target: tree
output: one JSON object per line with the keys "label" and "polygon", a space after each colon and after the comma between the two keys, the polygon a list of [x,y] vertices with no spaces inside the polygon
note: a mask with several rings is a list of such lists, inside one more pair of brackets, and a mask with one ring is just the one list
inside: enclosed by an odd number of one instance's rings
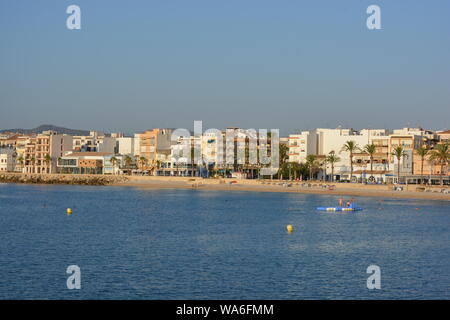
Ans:
{"label": "tree", "polygon": [[305,175],[308,171],[305,166],[304,164],[300,164],[296,162],[286,162],[280,166],[279,170],[279,174],[281,177],[286,176],[288,176],[290,181],[292,178],[296,179],[301,176]]}
{"label": "tree", "polygon": [[308,166],[309,172],[309,179],[312,180],[313,172],[313,171],[317,166],[317,156],[311,154],[306,157],[306,165]]}
{"label": "tree", "polygon": [[288,146],[284,144],[280,144],[279,147],[279,163],[280,161],[278,173],[282,180],[283,175],[286,175],[286,171],[282,169],[284,168],[290,168],[286,165],[285,165],[288,161],[289,155],[288,157],[288,153],[289,149]]}
{"label": "tree", "polygon": [[20,164],[21,166],[21,170],[23,170],[24,159],[23,155],[20,155],[17,159],[17,160]]}
{"label": "tree", "polygon": [[353,175],[353,161],[354,153],[359,150],[360,150],[356,142],[354,141],[347,141],[344,145],[341,150],[341,152],[349,152],[350,164],[350,182],[352,181]]}
{"label": "tree", "polygon": [[424,183],[423,170],[424,166],[424,162],[425,158],[427,155],[429,151],[429,150],[426,146],[422,146],[416,150],[416,154],[421,158],[421,176],[422,184]]}
{"label": "tree", "polygon": [[279,144],[279,157],[280,165],[281,165],[288,161],[289,156],[288,155],[289,149],[287,145],[283,144]]}
{"label": "tree", "polygon": [[369,155],[370,163],[370,170],[372,176],[373,174],[373,163],[374,155],[376,152],[376,146],[373,144],[367,144],[364,148],[364,152],[365,152]]}
{"label": "tree", "polygon": [[[190,148],[190,152],[191,170],[191,177],[194,177],[194,167],[196,167],[195,161],[196,159],[196,152],[197,152],[195,143],[196,143],[194,139],[191,140]],[[198,165],[197,163],[197,167],[198,169]],[[236,171],[236,168],[235,169]]]}
{"label": "tree", "polygon": [[131,157],[127,155],[124,158],[124,163],[126,168],[130,169],[133,161]]}
{"label": "tree", "polygon": [[440,180],[441,186],[443,185],[444,167],[450,163],[450,147],[449,143],[442,143],[435,146],[434,150],[430,151],[430,154],[429,159],[432,161],[436,161],[436,163],[440,164],[440,169],[441,167],[440,174],[441,178]]}
{"label": "tree", "polygon": [[407,154],[404,149],[400,144],[399,146],[395,147],[392,153],[392,155],[396,158],[398,162],[397,171],[397,181],[399,184],[400,180],[400,160],[405,157],[407,157]]}
{"label": "tree", "polygon": [[48,167],[51,161],[52,161],[52,157],[48,154],[47,153],[44,157],[44,162],[45,162]]}
{"label": "tree", "polygon": [[47,153],[44,157],[44,160],[43,160],[46,165],[48,173],[50,173],[49,166],[50,168],[50,164],[52,160],[52,157],[48,154]]}
{"label": "tree", "polygon": [[142,155],[139,159],[139,163],[141,168],[141,171],[144,171],[144,167],[145,167],[147,163],[147,159],[143,156]]}
{"label": "tree", "polygon": [[328,161],[326,156],[320,163],[320,167],[323,167],[323,173],[324,181],[327,181],[327,167]]}
{"label": "tree", "polygon": [[331,181],[334,182],[334,168],[335,164],[341,160],[335,153],[335,151],[331,151],[327,157],[326,159],[327,161],[331,166]]}
{"label": "tree", "polygon": [[118,160],[117,158],[113,156],[113,157],[110,158],[110,161],[113,167],[113,174],[117,173],[116,172],[115,170],[116,166],[117,162],[118,164]]}

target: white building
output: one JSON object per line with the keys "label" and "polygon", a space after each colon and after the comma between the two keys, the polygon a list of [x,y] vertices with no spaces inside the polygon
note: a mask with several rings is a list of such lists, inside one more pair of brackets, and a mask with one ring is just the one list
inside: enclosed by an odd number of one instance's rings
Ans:
{"label": "white building", "polygon": [[405,127],[407,128],[397,129],[393,130],[393,135],[405,135],[421,137],[427,140],[438,140],[439,137],[438,137],[437,133],[429,130],[426,130],[422,128],[411,128]]}
{"label": "white building", "polygon": [[15,165],[15,163],[14,150],[9,148],[0,148],[0,172],[10,172],[14,171]]}
{"label": "white building", "polygon": [[[353,141],[359,149],[355,153],[353,161],[353,170],[367,171],[368,155],[361,150],[368,144],[377,144],[377,157],[382,157],[387,158],[389,139],[388,132],[384,129],[365,129],[358,131],[351,129],[336,128],[338,129],[319,128],[314,130],[304,131],[299,134],[293,134],[289,136],[289,162],[305,163],[307,155],[315,155],[324,158],[333,152],[339,157],[340,161],[334,164],[334,172],[335,178],[342,179],[349,179],[351,170],[350,165],[350,153],[343,150],[343,146],[349,141]],[[384,163],[382,160],[373,163],[372,167],[374,172],[377,170],[381,172],[385,172],[387,165],[387,159]],[[331,174],[331,165],[326,165],[327,174]]]}
{"label": "white building", "polygon": [[289,151],[289,162],[305,163],[306,157],[311,154],[317,155],[317,138],[318,136],[315,130],[310,131],[304,131],[299,134],[293,134],[289,135],[289,145],[288,143]]}
{"label": "white building", "polygon": [[136,156],[140,156],[140,143],[141,143],[140,139],[140,135],[141,134],[137,133],[135,134],[134,135],[133,145],[134,143],[133,151],[133,155]]}
{"label": "white building", "polygon": [[73,150],[76,152],[100,152],[115,153],[117,150],[116,141],[116,137],[108,137],[104,134],[100,132],[94,131],[90,131],[89,136],[73,136]]}
{"label": "white building", "polygon": [[116,138],[103,136],[103,137],[98,138],[96,142],[97,148],[96,152],[111,153],[117,153],[117,151]]}
{"label": "white building", "polygon": [[116,138],[117,152],[118,154],[125,155],[133,156],[135,153],[135,138],[131,137],[119,137],[121,138]]}

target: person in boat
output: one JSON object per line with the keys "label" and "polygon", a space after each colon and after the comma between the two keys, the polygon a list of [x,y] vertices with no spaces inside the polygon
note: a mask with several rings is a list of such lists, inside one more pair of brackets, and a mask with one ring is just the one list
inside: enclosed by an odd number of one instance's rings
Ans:
{"label": "person in boat", "polygon": [[343,198],[340,198],[338,199],[339,207],[342,207],[343,203]]}
{"label": "person in boat", "polygon": [[354,200],[352,197],[349,202],[350,202],[349,206],[347,207],[352,208],[354,207]]}

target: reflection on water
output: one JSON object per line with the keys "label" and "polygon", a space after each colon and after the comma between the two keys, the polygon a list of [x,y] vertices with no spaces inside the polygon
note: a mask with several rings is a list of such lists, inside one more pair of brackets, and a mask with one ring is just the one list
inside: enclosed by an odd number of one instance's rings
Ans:
{"label": "reflection on water", "polygon": [[[188,190],[148,190],[113,187],[12,185],[2,184],[0,190],[0,298],[129,299],[362,299],[450,298],[450,223],[448,202],[366,198],[355,198],[364,211],[347,213],[317,212],[315,207],[336,205],[338,197],[325,195]],[[366,267],[372,264],[380,265],[382,275],[382,290],[370,291],[366,288]],[[66,290],[66,267],[72,264],[79,265],[82,273],[82,290]],[[296,230],[289,235],[286,231],[286,224],[292,224]],[[67,207],[74,209],[71,217],[65,214]]]}

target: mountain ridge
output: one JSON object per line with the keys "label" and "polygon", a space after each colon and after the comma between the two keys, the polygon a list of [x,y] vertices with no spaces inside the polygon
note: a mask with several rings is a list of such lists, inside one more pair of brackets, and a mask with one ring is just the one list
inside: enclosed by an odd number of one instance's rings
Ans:
{"label": "mountain ridge", "polygon": [[0,130],[0,133],[11,132],[11,133],[26,134],[35,134],[40,133],[44,131],[50,130],[55,131],[60,134],[77,135],[89,135],[89,130],[73,129],[57,126],[49,124],[44,124],[32,129],[14,128],[16,129],[4,129]]}

